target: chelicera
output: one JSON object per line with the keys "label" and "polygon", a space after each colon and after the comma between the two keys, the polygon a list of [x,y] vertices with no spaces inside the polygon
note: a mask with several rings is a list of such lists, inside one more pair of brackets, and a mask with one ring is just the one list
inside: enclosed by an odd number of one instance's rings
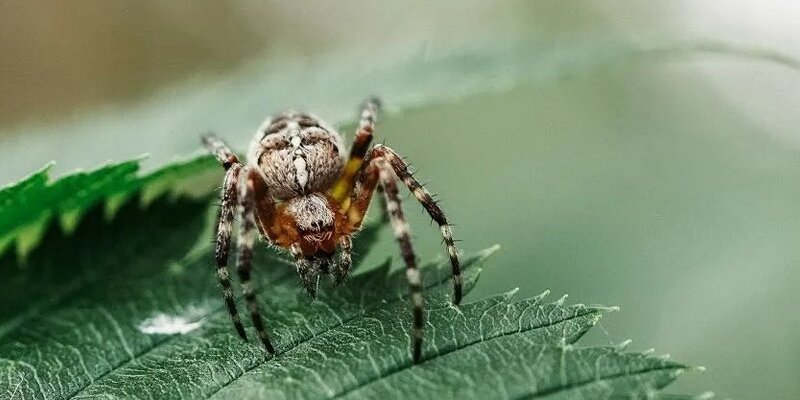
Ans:
{"label": "chelicera", "polygon": [[292,254],[299,277],[305,289],[312,298],[316,295],[319,277],[329,273],[339,284],[349,275],[352,264],[352,238],[359,231],[375,191],[380,192],[384,200],[381,204],[389,218],[405,264],[412,308],[411,335],[411,352],[414,362],[420,361],[424,319],[424,304],[421,278],[401,203],[397,181],[402,182],[439,226],[452,265],[453,285],[453,303],[458,305],[462,297],[462,281],[459,258],[450,226],[442,210],[429,193],[413,176],[407,163],[392,149],[381,144],[370,146],[381,103],[376,99],[370,99],[364,104],[356,134],[347,156],[341,135],[331,126],[313,115],[294,111],[286,111],[267,119],[257,131],[252,141],[244,164],[219,138],[205,135],[202,142],[216,156],[226,171],[223,184],[218,219],[215,254],[218,278],[221,284],[225,301],[236,331],[245,341],[247,336],[238,313],[229,277],[228,260],[234,224],[234,214],[238,212],[241,220],[238,233],[237,268],[246,304],[255,329],[267,351],[274,354],[276,350],[260,315],[251,276],[253,250],[257,237]]}

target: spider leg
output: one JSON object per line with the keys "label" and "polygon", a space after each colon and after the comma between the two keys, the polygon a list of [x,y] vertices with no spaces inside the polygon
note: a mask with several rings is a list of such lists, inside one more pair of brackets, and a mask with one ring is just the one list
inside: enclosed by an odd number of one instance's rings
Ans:
{"label": "spider leg", "polygon": [[333,186],[330,193],[333,198],[340,204],[344,204],[353,189],[357,178],[365,160],[365,156],[368,150],[373,137],[374,128],[380,109],[381,103],[379,99],[374,97],[369,99],[364,103],[361,114],[359,126],[357,130],[355,138],[351,148],[349,158],[340,177]]}
{"label": "spider leg", "polygon": [[344,281],[349,274],[352,264],[352,237],[348,235],[340,237],[339,242],[339,246],[340,250],[339,257],[334,270],[335,283],[338,284]]}
{"label": "spider leg", "polygon": [[380,217],[380,221],[384,223],[390,221],[390,217],[389,212],[387,199],[384,193],[384,189],[383,185],[377,185],[376,191],[379,197],[378,197],[380,205],[380,210],[381,214]]}
{"label": "spider leg", "polygon": [[412,353],[414,363],[420,362],[423,337],[424,317],[424,303],[421,277],[409,232],[408,224],[404,215],[394,173],[384,159],[378,159],[380,181],[385,199],[386,209],[393,227],[395,237],[400,247],[402,257],[406,266],[406,274],[411,295],[412,313]]}
{"label": "spider leg", "polygon": [[275,351],[261,317],[251,278],[253,247],[255,242],[257,229],[255,219],[255,180],[260,179],[256,171],[248,167],[246,171],[245,179],[240,186],[240,202],[241,224],[238,243],[238,272],[243,290],[246,303],[254,326],[264,347],[270,354],[275,354]]}
{"label": "spider leg", "polygon": [[[345,209],[351,232],[355,232],[359,230],[370,205],[372,199],[375,192],[381,190],[378,185],[379,181],[379,170],[375,159],[371,152],[367,157],[368,161],[363,167],[361,172],[350,196],[349,207]],[[388,212],[382,210],[385,218]],[[386,204],[385,199],[381,203]]]}
{"label": "spider leg", "polygon": [[218,220],[216,238],[215,258],[217,267],[217,277],[222,287],[224,300],[233,323],[237,332],[242,339],[247,340],[246,334],[237,310],[229,276],[228,262],[231,237],[233,226],[233,218],[237,200],[237,184],[239,179],[241,168],[241,164],[234,164],[231,168],[226,171],[221,196],[221,202],[218,215]]}
{"label": "spider leg", "polygon": [[304,256],[298,242],[291,245],[290,250],[294,256],[296,269],[303,286],[308,294],[312,299],[316,298],[318,284],[318,280],[320,273],[316,263]]}
{"label": "spider leg", "polygon": [[447,220],[443,211],[433,199],[429,192],[414,178],[409,170],[409,165],[393,150],[388,147],[379,144],[374,146],[370,157],[379,158],[384,158],[397,176],[401,180],[414,195],[430,216],[439,226],[448,253],[452,268],[454,297],[453,303],[457,305],[461,303],[462,297],[463,287],[459,257],[453,236],[451,227]]}
{"label": "spider leg", "polygon": [[202,137],[202,141],[208,150],[210,152],[215,155],[222,165],[227,171],[230,167],[236,164],[242,165],[241,164],[237,156],[230,150],[227,147],[223,141],[212,134],[207,134]]}
{"label": "spider leg", "polygon": [[274,244],[278,242],[281,234],[280,230],[276,226],[276,215],[277,215],[275,203],[272,195],[266,183],[261,175],[252,169],[249,174],[252,178],[253,189],[255,202],[255,219],[258,230],[264,240]]}

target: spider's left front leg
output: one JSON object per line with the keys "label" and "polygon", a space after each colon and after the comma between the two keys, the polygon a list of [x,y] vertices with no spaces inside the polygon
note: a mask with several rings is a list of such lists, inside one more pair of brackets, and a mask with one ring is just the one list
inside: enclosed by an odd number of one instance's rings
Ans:
{"label": "spider's left front leg", "polygon": [[[403,180],[433,218],[439,225],[448,249],[452,266],[454,287],[454,303],[458,304],[461,300],[462,284],[458,255],[450,229],[444,214],[426,190],[412,177],[407,165],[390,149],[379,145],[374,147],[368,156],[368,161],[361,173],[354,192],[351,196],[350,206],[347,211],[347,215],[354,231],[359,229],[374,194],[381,187],[384,201],[385,211],[391,221],[396,239],[400,247],[402,257],[406,266],[406,274],[411,294],[412,316],[412,358],[415,363],[420,361],[423,337],[424,317],[424,305],[422,280],[400,199],[396,176]],[[402,168],[397,167],[392,163],[402,163]]]}
{"label": "spider's left front leg", "polygon": [[443,211],[427,190],[416,180],[411,172],[408,164],[391,148],[379,144],[374,146],[370,156],[376,159],[383,158],[390,168],[412,193],[429,215],[438,225],[451,263],[453,284],[453,304],[459,305],[463,296],[463,280],[461,274],[461,266],[458,252],[452,232],[452,228]]}
{"label": "spider's left front leg", "polygon": [[406,266],[406,276],[410,290],[412,310],[412,358],[415,363],[419,362],[421,358],[421,350],[423,338],[424,316],[424,303],[422,281],[411,239],[408,224],[404,214],[395,177],[386,160],[381,158],[375,160],[378,170],[379,179],[385,206],[385,211],[392,225],[395,237],[400,247],[401,255]]}

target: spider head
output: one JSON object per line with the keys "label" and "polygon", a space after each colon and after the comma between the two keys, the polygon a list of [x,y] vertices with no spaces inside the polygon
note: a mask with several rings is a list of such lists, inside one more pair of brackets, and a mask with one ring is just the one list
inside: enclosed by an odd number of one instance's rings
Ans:
{"label": "spider head", "polygon": [[331,258],[336,251],[337,243],[336,225],[337,215],[328,198],[324,194],[315,193],[307,196],[296,197],[287,201],[286,213],[293,219],[296,234],[296,238],[304,254],[309,257],[326,258]]}

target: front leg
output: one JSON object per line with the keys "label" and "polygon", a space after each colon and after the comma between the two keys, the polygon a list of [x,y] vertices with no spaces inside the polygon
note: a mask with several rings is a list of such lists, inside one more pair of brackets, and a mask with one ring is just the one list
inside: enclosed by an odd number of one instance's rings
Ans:
{"label": "front leg", "polygon": [[375,98],[370,98],[364,103],[360,118],[360,122],[351,148],[349,157],[341,176],[333,186],[330,193],[334,200],[341,204],[345,204],[355,185],[365,161],[365,157],[373,137],[374,129],[380,110],[381,103],[379,99]]}
{"label": "front leg", "polygon": [[452,233],[452,229],[443,211],[427,190],[415,179],[409,169],[409,165],[391,148],[381,145],[376,145],[373,149],[373,157],[378,158],[384,158],[397,176],[407,187],[412,193],[434,221],[438,224],[451,264],[452,270],[454,295],[453,304],[459,305],[462,299],[463,287],[459,256]]}
{"label": "front leg", "polygon": [[216,156],[226,171],[221,194],[221,200],[217,217],[215,256],[217,278],[222,288],[223,296],[226,307],[236,331],[242,339],[247,340],[247,336],[238,312],[231,283],[228,265],[230,248],[234,222],[234,215],[238,202],[238,185],[243,167],[237,158],[220,139],[212,135],[207,135],[201,139],[209,151]]}
{"label": "front leg", "polygon": [[[383,145],[375,145],[367,157],[367,162],[362,171],[351,198],[350,206],[347,210],[348,219],[354,231],[359,229],[366,213],[373,195],[379,182],[381,163],[386,163],[394,173],[407,187],[421,204],[430,216],[438,224],[451,263],[453,280],[453,303],[459,305],[463,296],[463,286],[459,256],[452,233],[452,229],[443,211],[425,188],[414,178],[409,169],[409,165],[393,150]],[[389,190],[384,183],[384,190]]]}
{"label": "front leg", "polygon": [[424,316],[424,301],[422,289],[422,280],[413,246],[409,232],[409,228],[403,210],[395,177],[391,169],[384,159],[378,159],[380,183],[383,188],[383,196],[385,200],[386,210],[392,225],[395,238],[400,248],[402,257],[406,266],[406,276],[410,290],[412,310],[412,331],[411,335],[412,345],[412,358],[415,363],[420,362],[423,338]]}
{"label": "front leg", "polygon": [[235,210],[238,202],[237,187],[240,176],[241,164],[235,164],[226,172],[221,195],[221,201],[218,214],[215,253],[215,259],[217,267],[217,277],[222,287],[223,297],[232,322],[237,332],[242,339],[247,340],[247,335],[238,313],[230,278],[228,264]]}
{"label": "front leg", "polygon": [[271,354],[275,354],[275,350],[272,344],[260,314],[257,300],[251,277],[253,252],[256,236],[255,209],[256,202],[255,195],[255,186],[253,170],[248,167],[246,176],[240,187],[240,203],[239,207],[240,211],[241,224],[238,242],[238,271],[246,303],[254,326],[265,349]]}

